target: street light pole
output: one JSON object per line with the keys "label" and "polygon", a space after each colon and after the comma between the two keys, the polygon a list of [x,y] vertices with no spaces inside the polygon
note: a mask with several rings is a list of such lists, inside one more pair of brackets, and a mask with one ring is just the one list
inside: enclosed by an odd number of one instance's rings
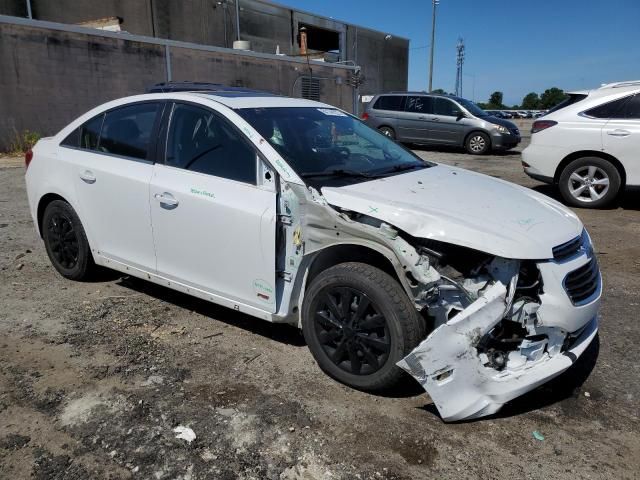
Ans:
{"label": "street light pole", "polygon": [[439,0],[432,0],[433,7],[432,10],[432,27],[431,38],[430,59],[429,78],[428,91],[430,92],[432,91],[433,69],[434,52],[435,40],[435,36],[436,14],[436,8],[439,3]]}

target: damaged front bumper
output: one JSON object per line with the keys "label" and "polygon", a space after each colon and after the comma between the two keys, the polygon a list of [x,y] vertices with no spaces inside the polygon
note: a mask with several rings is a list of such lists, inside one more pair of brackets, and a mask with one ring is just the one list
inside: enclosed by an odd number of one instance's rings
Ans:
{"label": "damaged front bumper", "polygon": [[[519,345],[497,362],[481,350],[483,341],[504,319],[515,319],[513,299],[514,281],[497,281],[472,303],[436,329],[409,354],[398,365],[418,380],[430,396],[444,421],[457,421],[476,418],[496,413],[505,403],[537,387],[567,370],[586,349],[597,334],[597,316],[602,281],[598,272],[596,291],[588,303],[577,306],[571,303],[564,292],[556,291],[558,283],[548,281],[547,285],[554,295],[544,294],[538,312],[546,312],[546,316],[536,317],[535,312],[526,321],[529,334]],[[549,281],[559,271],[573,268],[575,263],[568,266],[553,263],[539,266]],[[575,261],[584,262],[584,258]]]}

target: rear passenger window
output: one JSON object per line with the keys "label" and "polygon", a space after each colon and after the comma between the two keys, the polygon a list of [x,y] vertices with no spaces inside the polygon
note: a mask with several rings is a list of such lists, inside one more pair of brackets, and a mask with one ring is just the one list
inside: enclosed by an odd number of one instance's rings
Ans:
{"label": "rear passenger window", "polygon": [[175,104],[168,133],[166,157],[165,161],[166,165],[251,184],[256,185],[257,154],[240,133],[225,120],[211,111],[203,108],[184,104]]}
{"label": "rear passenger window", "polygon": [[106,113],[102,128],[97,151],[138,159],[146,159],[148,155],[148,150],[151,143],[151,136],[157,114],[160,108],[160,103],[143,103],[123,107],[112,110]]}
{"label": "rear passenger window", "polygon": [[104,117],[104,113],[86,122],[79,128],[80,144],[80,148],[92,150],[96,150]]}
{"label": "rear passenger window", "polygon": [[591,117],[604,119],[615,118],[623,118],[622,113],[623,108],[629,97],[627,97],[613,101],[604,104],[586,111],[584,113]]}
{"label": "rear passenger window", "polygon": [[95,150],[97,149],[102,123],[104,118],[104,114],[101,114],[89,120],[76,129],[64,139],[61,145],[70,147],[81,148],[89,150]]}
{"label": "rear passenger window", "polygon": [[395,95],[393,96],[382,96],[378,98],[373,107],[374,109],[383,110],[400,111],[404,110],[403,105],[405,97],[401,95]]}
{"label": "rear passenger window", "polygon": [[424,96],[408,96],[406,103],[406,111],[410,112],[419,113],[426,113],[424,114],[432,113],[432,98]]}
{"label": "rear passenger window", "polygon": [[628,119],[640,119],[640,94],[636,94],[627,101],[622,110],[623,118]]}

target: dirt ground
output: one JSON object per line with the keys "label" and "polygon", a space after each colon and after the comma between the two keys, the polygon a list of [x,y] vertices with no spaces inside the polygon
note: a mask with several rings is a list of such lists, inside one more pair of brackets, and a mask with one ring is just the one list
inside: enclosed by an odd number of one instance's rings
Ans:
{"label": "dirt ground", "polygon": [[[627,195],[615,210],[577,212],[593,235],[605,281],[600,336],[577,365],[560,378],[515,401],[495,417],[458,424],[443,424],[426,394],[413,384],[391,396],[375,396],[350,389],[321,374],[296,328],[271,324],[131,278],[110,273],[91,283],[67,282],[52,269],[28,212],[21,160],[0,159],[0,479],[27,479],[149,478],[154,479],[324,479],[517,478],[538,479],[561,478],[640,478],[640,295],[640,196]],[[478,158],[453,150],[420,149],[419,156],[483,172],[554,194],[522,174],[519,151]],[[197,437],[191,443],[175,437],[178,425],[191,428]],[[545,439],[533,438],[536,431]]]}

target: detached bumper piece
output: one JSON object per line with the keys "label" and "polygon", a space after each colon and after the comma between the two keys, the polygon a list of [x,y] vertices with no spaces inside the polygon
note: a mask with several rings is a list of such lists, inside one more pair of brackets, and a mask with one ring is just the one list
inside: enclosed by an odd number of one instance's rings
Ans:
{"label": "detached bumper piece", "polygon": [[482,340],[505,316],[511,308],[506,285],[498,282],[485,291],[483,295],[446,323],[435,329],[426,339],[397,365],[402,368],[418,380],[430,396],[444,421],[457,421],[478,418],[496,413],[507,402],[531,390],[555,377],[568,369],[590,344],[597,332],[597,317],[592,318],[576,335],[568,349],[554,354],[544,351],[546,341],[533,342],[528,340],[522,342],[517,356],[521,361],[508,363],[506,367],[501,369],[489,366],[478,351],[478,346]]}

